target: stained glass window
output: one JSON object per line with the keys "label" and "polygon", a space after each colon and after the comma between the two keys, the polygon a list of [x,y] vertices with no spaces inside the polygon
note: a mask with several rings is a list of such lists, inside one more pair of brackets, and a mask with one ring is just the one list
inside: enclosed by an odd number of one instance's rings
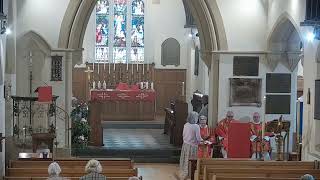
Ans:
{"label": "stained glass window", "polygon": [[144,0],[98,0],[96,7],[96,53],[96,61],[108,61],[116,63],[124,63],[128,62],[133,63],[138,62],[142,63],[144,60],[144,17],[145,7]]}
{"label": "stained glass window", "polygon": [[109,9],[110,5],[108,0],[99,0],[97,1],[96,10],[96,60],[99,61],[105,60],[109,60]]}

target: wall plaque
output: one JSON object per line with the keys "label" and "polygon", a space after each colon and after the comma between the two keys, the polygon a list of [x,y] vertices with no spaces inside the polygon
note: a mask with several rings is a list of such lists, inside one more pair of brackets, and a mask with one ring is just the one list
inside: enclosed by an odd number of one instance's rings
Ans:
{"label": "wall plaque", "polygon": [[172,38],[168,38],[162,43],[161,48],[161,64],[164,66],[168,65],[172,65],[179,66],[180,64],[180,45],[178,41],[176,39]]}
{"label": "wall plaque", "polygon": [[233,63],[233,75],[236,76],[258,76],[259,74],[259,57],[257,56],[234,56]]}
{"label": "wall plaque", "polygon": [[62,56],[52,56],[51,71],[51,81],[62,81]]}
{"label": "wall plaque", "polygon": [[260,107],[261,105],[261,87],[262,81],[261,79],[251,78],[230,78],[230,101],[229,99],[230,106],[255,106]]}
{"label": "wall plaque", "polygon": [[291,100],[291,96],[289,95],[266,95],[266,114],[290,114]]}
{"label": "wall plaque", "polygon": [[266,93],[291,93],[291,74],[281,73],[267,73],[266,76]]}

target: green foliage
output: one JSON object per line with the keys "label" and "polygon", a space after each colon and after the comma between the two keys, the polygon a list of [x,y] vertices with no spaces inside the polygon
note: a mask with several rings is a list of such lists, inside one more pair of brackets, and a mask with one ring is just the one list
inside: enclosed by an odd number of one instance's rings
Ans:
{"label": "green foliage", "polygon": [[90,133],[91,130],[87,120],[88,118],[88,108],[87,104],[77,100],[76,99],[73,103],[73,109],[71,113],[72,127],[72,147],[75,148],[83,148],[87,147]]}

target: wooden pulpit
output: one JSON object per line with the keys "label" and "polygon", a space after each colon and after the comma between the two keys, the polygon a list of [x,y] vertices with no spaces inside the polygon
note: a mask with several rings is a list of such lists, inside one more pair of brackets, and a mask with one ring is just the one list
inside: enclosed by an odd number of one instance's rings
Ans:
{"label": "wooden pulpit", "polygon": [[250,127],[248,123],[235,122],[231,122],[229,127],[228,136],[228,158],[249,158],[251,154],[250,151]]}

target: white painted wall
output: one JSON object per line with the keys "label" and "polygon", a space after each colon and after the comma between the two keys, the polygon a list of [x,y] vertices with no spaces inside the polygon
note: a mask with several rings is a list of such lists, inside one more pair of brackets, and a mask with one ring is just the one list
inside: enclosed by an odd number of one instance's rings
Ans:
{"label": "white painted wall", "polygon": [[69,2],[69,0],[17,0],[17,37],[31,30],[35,31],[42,36],[47,40],[51,47],[57,47],[58,43],[59,36],[61,24],[63,18]]}
{"label": "white painted wall", "polygon": [[228,50],[237,51],[254,51],[265,50],[266,46],[266,40],[267,18],[267,5],[260,0],[236,0],[238,1],[230,0],[217,0],[218,5],[223,21],[225,28],[228,46]]}

